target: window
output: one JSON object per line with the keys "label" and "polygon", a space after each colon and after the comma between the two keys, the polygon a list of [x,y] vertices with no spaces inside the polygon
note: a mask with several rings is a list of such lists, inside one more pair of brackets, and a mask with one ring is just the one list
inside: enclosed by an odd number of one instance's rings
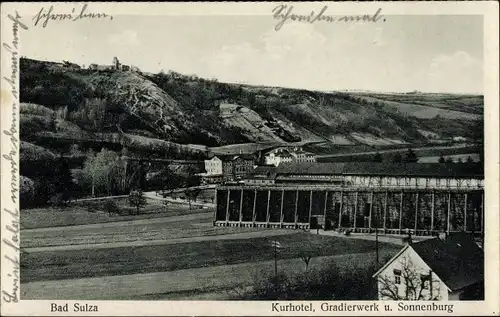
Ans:
{"label": "window", "polygon": [[424,289],[429,288],[430,284],[430,275],[421,274],[420,276],[422,288]]}
{"label": "window", "polygon": [[395,279],[395,284],[401,284],[401,270],[394,269],[393,271]]}

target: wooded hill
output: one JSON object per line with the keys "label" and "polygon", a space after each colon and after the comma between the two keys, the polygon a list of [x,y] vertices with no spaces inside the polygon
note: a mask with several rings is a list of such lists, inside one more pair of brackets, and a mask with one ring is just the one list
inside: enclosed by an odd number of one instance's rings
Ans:
{"label": "wooded hill", "polygon": [[69,68],[53,63],[21,58],[21,138],[25,141],[54,152],[67,152],[75,142],[86,148],[115,147],[117,151],[124,146],[141,150],[147,148],[164,156],[204,156],[208,147],[250,142],[275,144],[325,142],[337,145],[351,144],[384,145],[408,143],[419,144],[442,141],[459,136],[474,139],[478,120],[483,116],[483,96],[415,93],[399,94],[381,94],[366,92],[322,92],[274,87],[264,87],[225,83],[172,72],[155,74],[126,71],[103,71]]}

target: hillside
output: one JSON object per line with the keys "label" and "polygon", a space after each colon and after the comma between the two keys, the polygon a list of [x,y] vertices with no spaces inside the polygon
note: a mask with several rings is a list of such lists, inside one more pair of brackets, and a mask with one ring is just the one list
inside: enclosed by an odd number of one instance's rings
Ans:
{"label": "hillside", "polygon": [[62,65],[23,58],[21,62],[21,132],[23,140],[56,152],[65,152],[72,143],[85,143],[87,148],[103,145],[119,148],[124,145],[135,147],[181,147],[187,151],[205,153],[208,147],[217,147],[243,143],[279,144],[292,143],[297,144],[325,142],[332,145],[348,145],[363,144],[373,146],[384,145],[440,143],[457,136],[473,138],[475,124],[483,115],[483,96],[414,93],[404,94],[382,94],[359,92],[320,92],[274,87],[262,87],[222,83],[193,76],[185,76],[174,72],[154,74],[126,71],[103,71],[69,68]]}

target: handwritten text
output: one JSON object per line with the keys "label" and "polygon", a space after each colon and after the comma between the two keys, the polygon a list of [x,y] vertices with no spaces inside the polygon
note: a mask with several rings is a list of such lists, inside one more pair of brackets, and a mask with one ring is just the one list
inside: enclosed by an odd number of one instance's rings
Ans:
{"label": "handwritten text", "polygon": [[104,19],[106,18],[112,20],[113,16],[100,12],[97,13],[93,12],[88,12],[88,5],[84,4],[81,9],[77,11],[76,7],[72,9],[71,13],[56,13],[54,6],[50,6],[47,10],[43,6],[38,13],[33,17],[34,25],[35,26],[39,25],[39,22],[45,28],[48,24],[50,20],[57,21],[65,21],[63,20],[74,21],[88,19]]}
{"label": "handwritten text", "polygon": [[381,15],[381,11],[380,7],[373,15],[367,15],[335,16],[327,15],[325,14],[328,8],[329,7],[325,6],[317,13],[313,11],[308,15],[292,14],[294,6],[283,5],[279,5],[273,9],[273,18],[280,21],[275,26],[275,30],[279,31],[287,21],[295,21],[305,23],[310,23],[310,24],[321,21],[331,23],[336,22],[340,23],[345,22],[377,22],[381,20],[385,22],[385,18]]}

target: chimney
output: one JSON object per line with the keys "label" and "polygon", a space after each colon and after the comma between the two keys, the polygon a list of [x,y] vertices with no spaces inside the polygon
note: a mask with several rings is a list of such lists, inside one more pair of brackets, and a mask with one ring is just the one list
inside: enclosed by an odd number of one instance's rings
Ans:
{"label": "chimney", "polygon": [[412,243],[412,239],[411,230],[408,230],[407,228],[407,236],[402,238],[402,241],[403,245],[411,245]]}

